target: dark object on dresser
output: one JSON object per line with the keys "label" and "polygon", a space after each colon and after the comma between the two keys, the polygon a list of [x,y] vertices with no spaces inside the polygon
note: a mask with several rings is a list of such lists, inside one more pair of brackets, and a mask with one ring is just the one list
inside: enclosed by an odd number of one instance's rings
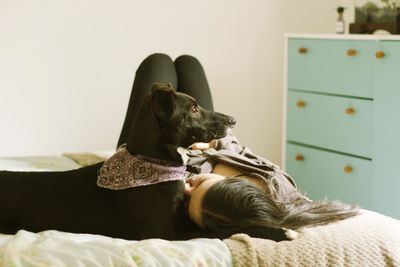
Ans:
{"label": "dark object on dresser", "polygon": [[371,14],[365,17],[365,20],[361,20],[360,18],[357,18],[357,11],[356,14],[356,23],[351,23],[349,28],[349,32],[355,34],[372,34],[378,30],[385,30],[392,34],[400,34],[400,7],[391,10],[389,15],[381,19],[377,19]]}
{"label": "dark object on dresser", "polygon": [[351,23],[350,26],[349,32],[352,34],[373,34],[375,31],[380,30],[385,30],[392,34],[400,34],[400,17],[399,19],[398,17],[396,22],[384,23],[366,23],[368,22],[362,23]]}

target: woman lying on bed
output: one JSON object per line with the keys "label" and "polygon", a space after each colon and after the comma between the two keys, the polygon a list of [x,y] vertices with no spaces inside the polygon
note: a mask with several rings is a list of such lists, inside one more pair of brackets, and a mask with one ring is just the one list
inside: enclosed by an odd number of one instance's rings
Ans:
{"label": "woman lying on bed", "polygon": [[[292,178],[281,170],[273,163],[254,154],[247,147],[241,146],[236,138],[231,133],[225,138],[213,141],[209,144],[195,143],[186,152],[188,168],[200,175],[190,174],[185,186],[186,202],[185,209],[191,221],[201,228],[204,236],[226,237],[234,233],[243,232],[256,236],[279,240],[284,238],[282,228],[296,229],[305,226],[320,225],[347,218],[357,214],[357,210],[351,206],[337,202],[319,201],[311,201],[298,191]],[[145,59],[137,70],[127,113],[118,144],[120,146],[126,143],[130,124],[138,106],[136,101],[140,101],[147,92],[142,91],[135,88],[147,88],[142,84],[153,82],[170,83],[179,91],[194,97],[200,106],[213,111],[212,98],[204,71],[199,61],[191,56],[180,56],[173,62],[168,55],[160,54],[153,54]],[[188,222],[185,227],[189,227],[183,237],[196,237],[199,233],[192,235],[196,228]]]}

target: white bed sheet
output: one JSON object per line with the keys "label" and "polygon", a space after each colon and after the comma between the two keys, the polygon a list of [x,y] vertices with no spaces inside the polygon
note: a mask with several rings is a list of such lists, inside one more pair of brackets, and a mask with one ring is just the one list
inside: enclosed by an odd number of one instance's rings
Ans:
{"label": "white bed sheet", "polygon": [[0,170],[21,171],[59,171],[75,169],[82,166],[71,159],[63,156],[33,156],[31,157],[18,157],[0,158]]}
{"label": "white bed sheet", "polygon": [[[92,160],[93,163],[101,159],[107,159],[116,151],[112,150],[102,150],[100,151],[87,152],[79,153],[66,153],[62,155],[42,156],[34,156],[12,157],[0,157],[0,170],[21,171],[62,171],[76,169],[85,165],[89,165]],[[81,164],[83,162],[86,164]]]}
{"label": "white bed sheet", "polygon": [[79,267],[83,266],[92,267],[132,267],[136,266],[185,267],[228,267],[232,266],[232,258],[228,248],[223,241],[216,239],[196,239],[185,241],[169,241],[158,239],[149,239],[141,241],[129,241],[121,239],[116,239],[98,235],[80,234],[75,234],[56,231],[46,231],[39,233],[33,233],[21,230],[15,235],[0,235],[0,266],[15,267]]}

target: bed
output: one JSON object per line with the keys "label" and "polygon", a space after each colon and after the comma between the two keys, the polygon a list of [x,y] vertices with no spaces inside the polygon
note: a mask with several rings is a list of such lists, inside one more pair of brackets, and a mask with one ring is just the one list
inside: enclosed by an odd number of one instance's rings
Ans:
{"label": "bed", "polygon": [[[179,266],[242,266],[246,267],[267,266],[400,266],[400,221],[368,210],[362,210],[361,215],[343,221],[320,227],[308,228],[298,231],[298,237],[292,241],[275,242],[270,240],[253,238],[244,234],[236,234],[225,240],[200,238],[184,241],[170,241],[158,239],[150,239],[141,241],[117,239],[99,235],[80,234],[68,233],[52,230],[36,233],[21,230],[14,235],[0,234],[0,266],[12,267],[29,266],[49,266],[53,267],[62,266]],[[105,159],[113,153],[113,150],[87,153],[67,153],[58,156],[44,157],[26,157],[0,158],[0,169],[31,171],[56,170],[65,170],[72,169]]]}

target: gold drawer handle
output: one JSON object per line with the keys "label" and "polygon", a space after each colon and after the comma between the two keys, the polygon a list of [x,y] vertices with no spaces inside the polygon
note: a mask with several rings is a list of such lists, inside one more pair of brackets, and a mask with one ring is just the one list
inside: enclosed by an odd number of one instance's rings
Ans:
{"label": "gold drawer handle", "polygon": [[351,107],[345,109],[345,113],[349,115],[353,115],[355,113],[355,109]]}
{"label": "gold drawer handle", "polygon": [[358,55],[357,54],[357,50],[353,49],[348,49],[347,51],[347,55],[350,57]]}
{"label": "gold drawer handle", "polygon": [[301,54],[303,54],[307,53],[307,48],[303,47],[299,47],[301,48],[298,48],[298,52]]}
{"label": "gold drawer handle", "polygon": [[348,174],[353,172],[353,167],[349,165],[348,165],[344,167],[343,170],[345,173],[349,173]]}
{"label": "gold drawer handle", "polygon": [[298,100],[296,103],[296,105],[298,108],[302,108],[306,106],[306,102],[302,100]]}
{"label": "gold drawer handle", "polygon": [[300,154],[298,154],[295,156],[295,160],[298,161],[304,161],[304,156]]}
{"label": "gold drawer handle", "polygon": [[385,56],[385,52],[381,51],[377,51],[375,54],[375,57],[378,59],[383,59]]}

